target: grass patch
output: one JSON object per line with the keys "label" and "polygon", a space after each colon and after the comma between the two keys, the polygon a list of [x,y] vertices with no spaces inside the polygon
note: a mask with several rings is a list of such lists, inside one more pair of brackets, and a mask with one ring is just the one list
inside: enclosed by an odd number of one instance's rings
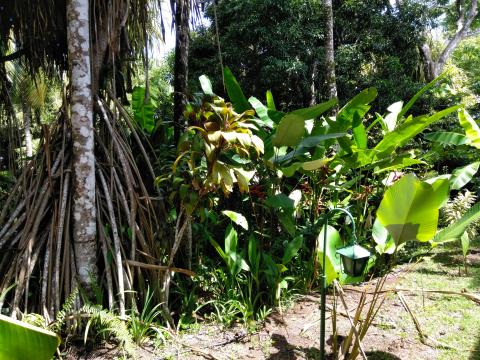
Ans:
{"label": "grass patch", "polygon": [[[417,317],[425,333],[430,337],[460,350],[438,349],[438,359],[445,360],[469,360],[480,359],[480,306],[474,302],[461,296],[424,293],[420,289],[431,290],[444,290],[460,292],[478,292],[480,284],[480,256],[477,249],[473,249],[473,253],[469,257],[468,273],[466,275],[463,266],[463,260],[460,249],[450,246],[436,248],[430,255],[423,258],[418,265],[401,280],[398,287],[419,290],[416,296],[408,296],[407,301]],[[401,315],[398,325],[400,329],[408,325],[405,323],[412,320],[406,313]]]}

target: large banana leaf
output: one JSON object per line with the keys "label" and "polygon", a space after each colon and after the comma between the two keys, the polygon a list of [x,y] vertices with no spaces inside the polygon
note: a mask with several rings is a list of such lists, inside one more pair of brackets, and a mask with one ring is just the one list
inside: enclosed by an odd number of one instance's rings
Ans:
{"label": "large banana leaf", "polygon": [[465,232],[467,228],[471,223],[476,221],[480,219],[480,201],[474,205],[458,220],[453,224],[444,229],[437,233],[433,239],[433,243],[437,244],[439,243],[457,240],[460,239]]}
{"label": "large banana leaf", "polygon": [[353,126],[354,116],[355,114],[359,119],[363,119],[363,118],[370,108],[369,104],[376,98],[377,94],[377,90],[374,88],[367,88],[350,100],[338,113],[336,117],[336,124],[344,131]]}
{"label": "large banana leaf", "polygon": [[438,112],[430,116],[421,116],[405,122],[399,126],[393,131],[385,135],[385,137],[375,146],[374,150],[378,153],[391,153],[397,148],[404,145],[415,136],[420,133],[433,123],[450,114],[459,109],[459,106],[453,106]]}
{"label": "large banana leaf", "polygon": [[459,120],[461,126],[465,129],[466,135],[469,141],[469,145],[473,146],[480,149],[480,128],[478,125],[465,109],[463,109],[458,112],[458,116]]}
{"label": "large banana leaf", "polygon": [[335,98],[328,101],[309,108],[301,109],[296,110],[285,115],[280,122],[272,141],[273,145],[278,147],[285,146],[295,147],[300,142],[305,132],[305,120],[314,119],[322,114],[331,108],[338,102]]}
{"label": "large banana leaf", "polygon": [[258,116],[263,123],[263,126],[269,126],[267,127],[272,128],[274,127],[274,123],[273,122],[270,118],[268,114],[268,108],[261,103],[258,99],[254,97],[250,97],[248,100],[249,102],[256,112]]}
{"label": "large banana leaf", "polygon": [[431,132],[433,133],[425,134],[425,136],[424,136],[427,140],[439,143],[443,145],[463,145],[468,143],[468,139],[465,135],[457,133],[451,132]]}
{"label": "large banana leaf", "polygon": [[0,360],[48,360],[53,358],[54,353],[60,342],[58,336],[54,333],[34,326],[20,321],[14,320],[6,316],[0,315]]}
{"label": "large banana leaf", "polygon": [[393,254],[396,249],[395,243],[393,239],[389,234],[388,231],[381,223],[377,218],[373,225],[372,232],[372,236],[376,244],[375,250],[380,254],[388,253],[386,254]]}
{"label": "large banana leaf", "polygon": [[438,207],[442,200],[444,195],[443,191],[435,191],[431,184],[418,180],[413,174],[408,174],[398,181],[386,191],[377,212],[377,218],[388,231],[394,240],[397,246],[407,241],[413,240],[422,241],[428,241],[432,239],[437,229],[439,212]]}
{"label": "large banana leaf", "polygon": [[475,162],[468,165],[454,170],[450,179],[451,188],[455,190],[461,189],[464,186],[472,179],[477,172],[480,166],[480,162]]}
{"label": "large banana leaf", "polygon": [[396,121],[400,121],[401,119],[408,111],[414,104],[424,93],[432,88],[436,85],[436,83],[443,79],[447,76],[448,72],[445,72],[433,80],[417,92],[412,98],[403,108],[399,113],[397,118],[398,120]]}
{"label": "large banana leaf", "polygon": [[294,147],[298,144],[304,135],[305,131],[305,119],[298,115],[292,114],[288,114],[283,117],[278,126],[275,134],[272,139],[272,144],[277,147],[286,146]]}

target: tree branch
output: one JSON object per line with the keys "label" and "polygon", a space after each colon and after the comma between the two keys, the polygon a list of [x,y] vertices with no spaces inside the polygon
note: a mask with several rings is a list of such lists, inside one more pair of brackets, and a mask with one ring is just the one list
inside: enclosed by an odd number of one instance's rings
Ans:
{"label": "tree branch", "polygon": [[476,29],[476,30],[469,31],[465,36],[465,38],[469,37],[473,37],[479,35],[480,35],[480,29]]}
{"label": "tree branch", "polygon": [[[472,0],[469,10],[466,17],[461,26],[457,31],[453,37],[448,43],[444,50],[442,52],[437,62],[437,68],[441,69],[453,51],[458,45],[460,41],[464,39],[469,31],[472,23],[474,19],[477,14],[477,10],[478,0]],[[458,20],[461,21],[461,19]]]}
{"label": "tree branch", "polygon": [[20,50],[8,55],[0,57],[0,63],[2,63],[15,60],[19,58],[24,55],[25,55],[25,51],[24,49],[20,49]]}

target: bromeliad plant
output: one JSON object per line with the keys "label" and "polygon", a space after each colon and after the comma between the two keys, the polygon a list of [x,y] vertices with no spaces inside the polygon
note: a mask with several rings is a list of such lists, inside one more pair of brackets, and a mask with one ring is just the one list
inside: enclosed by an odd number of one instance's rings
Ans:
{"label": "bromeliad plant", "polygon": [[235,112],[232,104],[213,94],[209,80],[204,76],[200,78],[204,93],[196,102],[187,105],[184,115],[188,120],[190,126],[179,144],[180,153],[174,165],[174,173],[182,160],[187,163],[192,187],[201,197],[208,193],[217,191],[220,186],[225,196],[232,192],[234,184],[238,184],[240,192],[248,192],[248,185],[253,173],[244,170],[243,166],[248,163],[252,151],[258,156],[264,152],[263,141],[252,132],[257,129],[254,118],[254,111],[250,110],[240,113]]}
{"label": "bromeliad plant", "polygon": [[220,189],[226,197],[232,192],[236,183],[241,193],[249,192],[249,183],[255,171],[247,171],[246,166],[251,162],[250,158],[262,154],[264,150],[263,141],[252,132],[257,128],[253,109],[238,114],[234,109],[233,104],[212,93],[210,81],[203,75],[200,80],[204,93],[197,95],[191,103],[187,104],[184,115],[189,125],[178,144],[178,155],[173,165],[172,172],[162,177],[157,178],[157,184],[161,185],[169,180],[174,188],[179,188],[178,192],[172,190],[170,198],[178,196],[190,214],[198,204],[212,194],[217,195]]}

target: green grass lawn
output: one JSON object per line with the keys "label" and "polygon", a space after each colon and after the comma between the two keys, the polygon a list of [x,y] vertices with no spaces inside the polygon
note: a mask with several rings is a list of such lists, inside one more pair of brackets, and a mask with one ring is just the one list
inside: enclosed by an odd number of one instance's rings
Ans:
{"label": "green grass lawn", "polygon": [[[462,296],[425,293],[420,292],[418,296],[408,296],[407,301],[418,319],[425,334],[442,343],[447,344],[460,350],[446,349],[438,349],[440,360],[480,359],[480,305]],[[452,245],[438,247],[429,255],[421,259],[418,265],[402,279],[398,287],[412,289],[441,290],[476,293],[480,293],[480,253],[476,248],[469,256],[468,274],[465,274],[460,248]],[[405,326],[407,322],[413,323],[410,316],[405,313],[400,316],[400,327]]]}

